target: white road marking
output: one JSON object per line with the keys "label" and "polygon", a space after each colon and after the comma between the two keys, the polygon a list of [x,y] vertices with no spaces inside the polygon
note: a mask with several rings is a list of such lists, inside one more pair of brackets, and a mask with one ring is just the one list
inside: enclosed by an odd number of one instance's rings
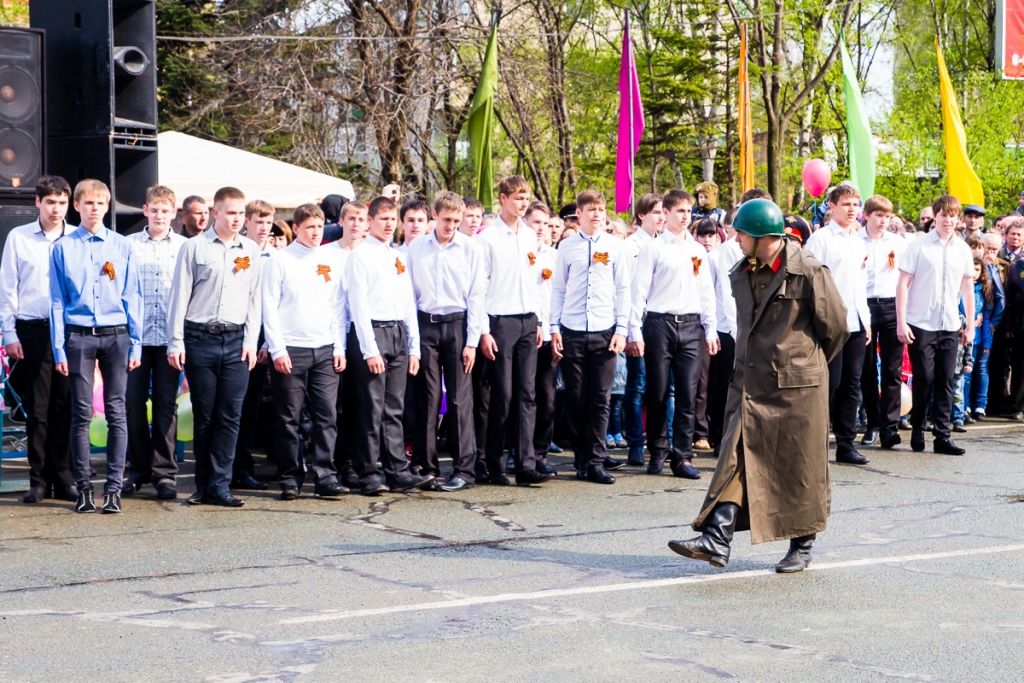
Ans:
{"label": "white road marking", "polygon": [[[769,576],[776,574],[773,568],[694,576],[689,576],[564,589],[551,589],[529,592],[500,594],[378,608],[326,612],[322,614],[282,619],[278,624],[297,624],[332,621],[364,617],[447,609],[497,603],[531,601],[558,597],[641,590],[691,584]],[[900,563],[958,557],[1012,552],[1024,550],[1024,545],[1019,544],[911,555],[891,556],[812,564],[807,571],[821,571],[874,565]]]}

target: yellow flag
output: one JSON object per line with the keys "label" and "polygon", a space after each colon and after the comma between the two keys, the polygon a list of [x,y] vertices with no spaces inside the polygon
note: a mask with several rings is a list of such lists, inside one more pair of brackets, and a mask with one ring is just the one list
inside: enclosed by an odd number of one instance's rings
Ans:
{"label": "yellow flag", "polygon": [[967,153],[966,135],[952,85],[937,36],[936,43],[940,87],[948,192],[959,200],[963,205],[972,204],[984,206],[984,194],[981,182],[974,170]]}
{"label": "yellow flag", "polygon": [[744,192],[754,188],[754,163],[753,140],[751,122],[751,104],[749,78],[747,60],[747,48],[746,25],[743,21],[740,28],[739,92],[739,123],[738,130],[740,142],[740,172],[742,188]]}

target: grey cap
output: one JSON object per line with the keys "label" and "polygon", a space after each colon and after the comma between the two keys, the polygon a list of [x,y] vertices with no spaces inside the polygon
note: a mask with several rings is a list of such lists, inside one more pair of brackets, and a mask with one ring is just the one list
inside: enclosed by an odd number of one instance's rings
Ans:
{"label": "grey cap", "polygon": [[964,214],[974,214],[982,216],[986,216],[986,212],[984,208],[975,204],[971,204],[964,207]]}

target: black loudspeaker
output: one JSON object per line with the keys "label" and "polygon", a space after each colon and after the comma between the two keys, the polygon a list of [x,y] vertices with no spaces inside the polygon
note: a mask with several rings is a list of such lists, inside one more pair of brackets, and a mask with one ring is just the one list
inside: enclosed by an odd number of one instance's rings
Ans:
{"label": "black loudspeaker", "polygon": [[17,188],[33,197],[35,183],[44,172],[45,149],[44,50],[43,32],[37,30],[0,28],[0,191]]}
{"label": "black loudspeaker", "polygon": [[0,253],[2,253],[8,234],[16,227],[35,221],[39,216],[39,212],[35,205],[34,184],[29,192],[6,189],[0,189]]}
{"label": "black loudspeaker", "polygon": [[73,185],[83,178],[94,178],[108,183],[114,199],[107,223],[118,232],[135,232],[146,224],[141,212],[146,187],[158,184],[157,151],[157,130],[155,0],[30,0],[31,26],[46,30],[47,58],[47,172],[65,177]]}

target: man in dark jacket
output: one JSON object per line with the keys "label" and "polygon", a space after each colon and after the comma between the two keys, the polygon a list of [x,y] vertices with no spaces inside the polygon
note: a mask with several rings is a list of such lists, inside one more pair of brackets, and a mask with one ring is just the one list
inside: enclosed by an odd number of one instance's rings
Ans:
{"label": "man in dark jacket", "polygon": [[670,541],[669,547],[677,553],[721,567],[727,565],[734,531],[750,529],[752,544],[791,538],[790,551],[775,569],[785,573],[802,571],[810,562],[810,549],[817,533],[825,529],[830,507],[830,489],[828,468],[828,364],[849,338],[845,307],[828,270],[795,242],[784,239],[784,219],[780,209],[769,200],[757,199],[743,204],[733,223],[746,259],[735,266],[729,275],[737,308],[736,362],[726,410],[726,426],[716,470],[701,510],[692,527],[704,535],[688,541]]}

